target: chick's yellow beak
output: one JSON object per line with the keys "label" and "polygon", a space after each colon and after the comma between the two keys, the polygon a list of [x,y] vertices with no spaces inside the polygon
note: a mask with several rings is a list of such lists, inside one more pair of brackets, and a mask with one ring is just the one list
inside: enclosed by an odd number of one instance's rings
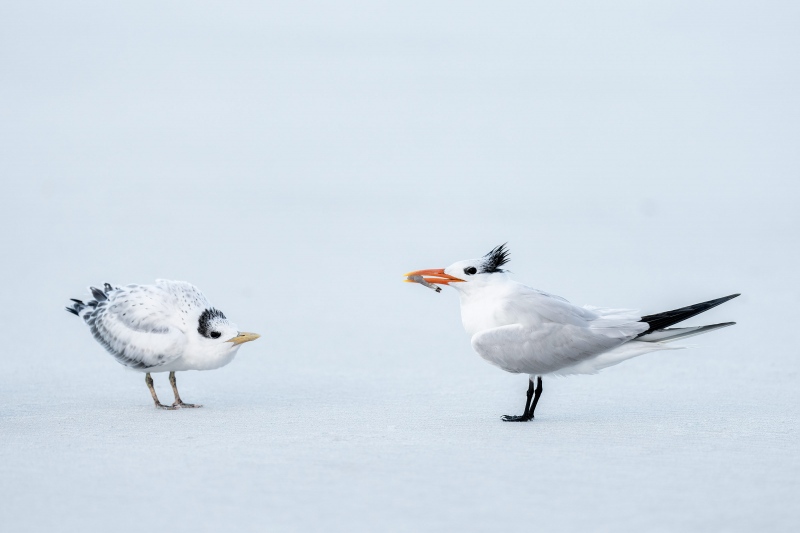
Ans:
{"label": "chick's yellow beak", "polygon": [[241,344],[258,339],[260,336],[259,334],[246,332],[240,332],[238,335],[232,338],[227,341],[237,345]]}

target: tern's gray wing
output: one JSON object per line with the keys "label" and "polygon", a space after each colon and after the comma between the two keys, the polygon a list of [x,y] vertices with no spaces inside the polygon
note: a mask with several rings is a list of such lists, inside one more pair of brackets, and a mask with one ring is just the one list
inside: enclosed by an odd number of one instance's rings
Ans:
{"label": "tern's gray wing", "polygon": [[173,295],[158,286],[129,285],[104,292],[92,289],[98,303],[81,311],[80,315],[84,318],[96,340],[123,365],[138,370],[148,370],[167,364],[181,356],[188,342],[180,318],[176,316],[176,307]]}
{"label": "tern's gray wing", "polygon": [[518,286],[515,292],[508,297],[503,311],[505,317],[516,322],[476,332],[470,340],[474,350],[485,359],[510,372],[534,374],[547,374],[574,365],[617,347],[630,340],[646,329],[647,325],[640,322],[638,312],[631,310],[575,306],[563,299],[525,286]]}
{"label": "tern's gray wing", "polygon": [[557,324],[550,321],[536,326],[517,324],[513,324],[489,329],[476,333],[471,340],[472,347],[481,357],[507,371],[535,375],[547,374],[578,363],[623,344],[626,340],[612,338],[597,334],[589,328],[568,324]]}

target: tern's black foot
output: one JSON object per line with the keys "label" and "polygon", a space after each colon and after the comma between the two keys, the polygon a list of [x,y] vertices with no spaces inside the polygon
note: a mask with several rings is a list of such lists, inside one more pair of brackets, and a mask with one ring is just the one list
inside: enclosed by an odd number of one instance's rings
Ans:
{"label": "tern's black foot", "polygon": [[506,415],[502,416],[502,420],[508,422],[526,422],[533,419],[535,410],[542,391],[542,381],[541,376],[537,376],[537,386],[535,386],[532,378],[529,379],[529,385],[526,396],[526,404],[522,415]]}
{"label": "tern's black foot", "polygon": [[502,420],[508,422],[526,422],[531,420],[534,418],[533,415],[526,415],[506,415],[502,416]]}
{"label": "tern's black foot", "polygon": [[199,408],[204,407],[200,404],[193,404],[185,403],[179,400],[179,401],[174,402],[172,405],[173,408]]}
{"label": "tern's black foot", "polygon": [[160,404],[162,403],[158,402],[154,404],[157,409],[171,410],[175,410],[178,408],[174,405],[168,406],[169,405]]}

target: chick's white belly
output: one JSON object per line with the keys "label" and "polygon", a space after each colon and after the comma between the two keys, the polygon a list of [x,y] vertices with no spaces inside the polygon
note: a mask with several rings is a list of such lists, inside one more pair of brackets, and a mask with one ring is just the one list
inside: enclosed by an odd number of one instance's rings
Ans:
{"label": "chick's white belly", "polygon": [[141,372],[157,373],[166,372],[196,370],[211,370],[219,368],[228,364],[234,359],[238,350],[236,349],[226,353],[209,356],[205,354],[201,357],[191,354],[184,354],[174,360],[162,365],[139,369],[135,369]]}

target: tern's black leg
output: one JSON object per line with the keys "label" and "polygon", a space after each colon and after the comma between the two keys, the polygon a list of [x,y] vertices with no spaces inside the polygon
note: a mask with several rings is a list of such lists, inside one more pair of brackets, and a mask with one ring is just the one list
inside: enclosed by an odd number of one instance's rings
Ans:
{"label": "tern's black leg", "polygon": [[[524,411],[522,415],[504,415],[502,418],[503,421],[512,421],[516,422],[529,421],[534,418],[534,410],[541,394],[542,386],[542,382],[541,377],[537,377],[537,386],[535,387],[532,379],[529,379],[529,386],[526,395],[526,403]],[[533,397],[533,405],[530,404]]]}
{"label": "tern's black leg", "polygon": [[177,408],[174,406],[167,406],[160,403],[156,394],[153,384],[153,380],[150,373],[146,373],[146,377],[145,380],[148,387],[150,391],[155,404],[156,408],[173,410]]}
{"label": "tern's black leg", "polygon": [[530,414],[531,418],[534,418],[534,412],[537,405],[543,389],[541,376],[537,376],[537,383],[535,391],[535,395],[530,409]]}
{"label": "tern's black leg", "polygon": [[175,398],[175,402],[173,404],[173,408],[181,407],[188,408],[198,408],[203,406],[199,404],[192,404],[184,403],[180,398],[176,383],[175,373],[174,371],[169,373],[169,381],[172,386]]}

